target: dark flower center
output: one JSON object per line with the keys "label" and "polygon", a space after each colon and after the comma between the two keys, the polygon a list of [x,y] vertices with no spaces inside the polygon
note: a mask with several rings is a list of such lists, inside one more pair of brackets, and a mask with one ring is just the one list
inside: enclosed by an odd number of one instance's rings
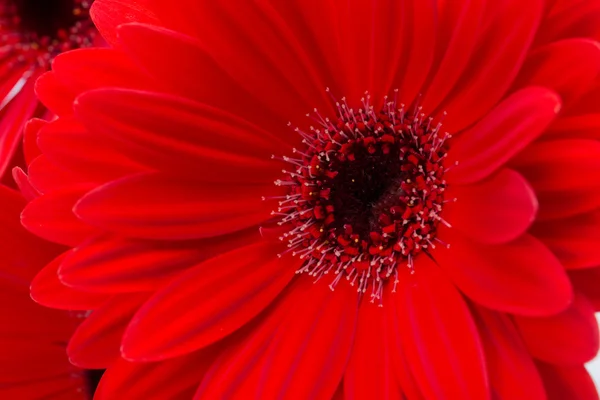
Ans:
{"label": "dark flower center", "polygon": [[447,245],[436,237],[439,223],[447,224],[441,216],[446,186],[444,161],[447,151],[447,141],[451,136],[440,131],[441,122],[437,123],[423,114],[420,107],[415,107],[410,111],[403,105],[386,99],[382,108],[376,112],[367,93],[360,109],[354,110],[347,105],[345,99],[336,103],[339,115],[333,120],[324,118],[315,110],[315,119],[319,125],[306,131],[296,128],[306,146],[303,150],[294,149],[295,156],[280,159],[293,166],[292,170],[283,170],[287,178],[276,181],[276,185],[288,187],[289,194],[280,199],[278,209],[272,214],[281,217],[279,224],[289,229],[280,239],[288,242],[288,251],[305,261],[297,273],[307,273],[318,280],[328,274],[333,275],[332,291],[343,276],[363,294],[370,288],[372,301],[381,300],[384,283],[392,281],[394,291],[398,278],[398,269],[404,267],[414,271],[413,259],[421,253],[427,253],[438,244]]}
{"label": "dark flower center", "polygon": [[96,31],[89,17],[89,9],[94,0],[8,0],[0,1],[0,44],[7,53],[14,55],[13,62],[20,65],[37,65],[47,68],[54,57],[65,51],[77,48],[91,46],[96,36]]}
{"label": "dark flower center", "polygon": [[60,30],[68,30],[77,20],[76,11],[76,5],[74,0],[11,0],[14,4],[21,28],[25,31],[33,33],[38,37],[45,37],[43,36],[55,37]]}

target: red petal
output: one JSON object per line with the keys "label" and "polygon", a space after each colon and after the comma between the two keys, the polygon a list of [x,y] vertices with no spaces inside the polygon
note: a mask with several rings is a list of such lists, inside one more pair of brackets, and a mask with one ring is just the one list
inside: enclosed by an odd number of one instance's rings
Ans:
{"label": "red petal", "polygon": [[[194,7],[197,21],[193,31],[198,40],[197,52],[205,55],[196,59],[196,63],[201,63],[207,54],[221,69],[247,92],[255,96],[257,101],[274,111],[276,115],[292,121],[300,117],[303,113],[316,107],[328,114],[333,113],[333,107],[324,89],[330,83],[322,80],[314,60],[303,57],[304,49],[296,44],[297,39],[289,32],[288,23],[276,14],[268,3],[243,2],[235,4],[231,3],[200,3]],[[311,9],[311,5],[305,3],[304,7]],[[209,41],[203,39],[207,36],[213,39]],[[121,32],[130,28],[125,26]],[[353,37],[349,37],[348,41],[352,42]],[[363,64],[367,63],[363,56]]]}
{"label": "red petal", "polygon": [[[405,56],[406,64],[398,73],[397,79],[400,98],[408,104],[412,103],[419,94],[429,72],[434,58],[437,24],[438,5],[436,1],[428,0],[404,2],[404,9],[401,13],[406,15],[404,23],[407,29],[404,34],[407,39]],[[378,59],[371,59],[371,62],[378,62]],[[361,35],[360,30],[355,33]],[[380,29],[377,25],[374,30]],[[355,16],[361,20],[360,15]],[[352,47],[352,41],[348,44]]]}
{"label": "red petal", "polygon": [[560,99],[555,92],[548,89],[536,87],[530,87],[516,92],[505,99],[474,126],[460,135],[458,139],[453,143],[449,152],[450,164],[457,160],[459,164],[447,173],[448,181],[454,183],[471,183],[482,179],[491,174],[542,134],[556,116],[561,104]]}
{"label": "red petal", "polygon": [[86,91],[104,87],[119,87],[137,89],[148,89],[154,86],[149,77],[145,76],[133,62],[121,52],[114,49],[100,48],[83,48],[59,54],[52,62],[52,70],[57,80],[67,87],[77,96]]}
{"label": "red petal", "polygon": [[[456,7],[452,4],[440,2],[438,6],[438,13],[436,17],[440,20],[437,24],[436,46],[437,60],[439,64],[436,69],[432,70],[432,79],[427,89],[423,91],[423,110],[434,110],[458,83],[459,78],[467,66],[475,50],[475,46],[482,30],[482,21],[484,14],[485,2],[474,0],[466,0],[461,3],[461,7]],[[406,57],[407,62],[412,63],[412,59]],[[393,15],[392,19],[397,20],[398,15]]]}
{"label": "red petal", "polygon": [[38,133],[38,145],[48,159],[57,165],[86,177],[89,181],[104,182],[144,170],[140,165],[135,163],[119,152],[114,143],[106,139],[98,140],[98,136],[88,131],[76,120],[67,118],[60,118],[44,126]]}
{"label": "red petal", "polygon": [[539,316],[551,315],[564,310],[572,301],[573,293],[569,280],[561,264],[547,248],[532,236],[524,235],[509,243],[501,245],[482,245],[453,234],[450,249],[440,249],[434,253],[434,257],[447,272],[458,287],[470,298],[481,305],[501,311],[522,315]]}
{"label": "red petal", "polygon": [[573,365],[582,364],[594,358],[598,352],[599,346],[599,340],[598,323],[595,318],[593,307],[583,295],[576,295],[573,303],[569,308],[558,315],[542,318],[515,317],[515,322],[530,353],[535,357],[546,362],[563,365]]}
{"label": "red petal", "polygon": [[16,91],[19,93],[7,104],[3,102],[0,105],[0,110],[2,110],[2,118],[0,121],[0,175],[4,175],[7,169],[13,165],[9,165],[22,142],[23,130],[27,121],[33,117],[36,110],[40,105],[35,95],[33,88],[35,80],[39,76],[39,72],[34,71],[31,75],[23,78],[24,80],[20,82],[24,85]]}
{"label": "red petal", "polygon": [[154,23],[158,22],[151,9],[147,1],[123,2],[123,0],[102,0],[93,4],[90,13],[95,25],[105,39],[112,45],[116,45],[116,31],[118,26],[124,23],[135,21],[140,22]]}
{"label": "red petal", "polygon": [[100,89],[85,93],[78,98],[75,108],[76,115],[88,129],[101,137],[106,137],[115,142],[122,142],[119,147],[134,160],[153,168],[171,171],[200,169],[210,167],[211,160],[227,159],[233,166],[238,166],[237,173],[238,177],[244,174],[243,168],[248,167],[258,174],[263,173],[262,182],[270,179],[268,172],[277,168],[270,159],[272,154],[288,150],[277,136],[261,129],[234,115],[212,107],[193,102],[183,98],[164,94],[121,89]]}
{"label": "red petal", "polygon": [[151,363],[130,362],[119,358],[104,374],[94,395],[95,400],[112,400],[116,398],[129,399],[151,399],[188,400],[192,398],[204,374],[214,360],[215,354],[215,349],[212,348],[169,360]]}
{"label": "red petal", "polygon": [[275,185],[265,185],[214,183],[215,184],[195,182],[181,177],[159,173],[146,173],[126,177],[99,187],[83,196],[75,205],[74,212],[83,221],[110,231],[129,236],[150,239],[167,239],[171,240],[194,239],[217,236],[249,228],[269,219],[273,204],[261,200],[261,196],[273,193]]}
{"label": "red petal", "polygon": [[39,130],[48,124],[48,122],[44,120],[36,118],[33,118],[26,123],[24,128],[23,149],[25,157],[26,163],[28,164],[34,159],[41,154],[41,153],[37,145],[37,139]]}
{"label": "red petal", "polygon": [[57,80],[53,72],[49,71],[41,75],[37,80],[35,86],[35,93],[43,104],[45,106],[53,113],[59,116],[68,116],[73,114],[73,105],[75,98],[75,94]]}
{"label": "red petal", "polygon": [[47,307],[69,310],[86,310],[95,309],[105,302],[107,296],[100,294],[93,294],[72,289],[62,284],[58,277],[58,269],[68,252],[56,258],[40,271],[31,284],[31,296],[33,300]]}
{"label": "red petal", "polygon": [[[264,91],[252,92],[246,91],[241,83],[237,82],[218,65],[204,50],[200,42],[182,34],[161,28],[139,24],[129,24],[119,27],[119,40],[130,56],[142,65],[144,69],[159,81],[170,87],[174,92],[184,96],[226,111],[271,132],[284,128],[289,120],[298,120],[300,110],[307,111],[305,105],[297,109],[290,108],[286,102],[278,102],[279,98],[275,96],[268,97]],[[259,100],[270,99],[270,106],[279,108],[280,114],[271,110]],[[282,137],[292,143],[298,143],[298,136],[290,135]],[[291,110],[295,112],[296,118],[284,118]],[[190,76],[201,76],[203,79],[189,79]],[[178,70],[177,74],[173,74],[173,68]]]}
{"label": "red petal", "polygon": [[485,368],[483,350],[477,330],[469,311],[460,294],[437,266],[427,258],[419,257],[414,276],[406,273],[401,276],[396,296],[399,327],[403,335],[401,339],[408,364],[421,390],[427,398],[449,398],[490,399],[488,380]]}
{"label": "red petal", "polygon": [[537,362],[538,369],[546,387],[546,392],[548,396],[548,400],[598,400],[599,398],[595,385],[585,368],[582,366],[559,366]]}
{"label": "red petal", "polygon": [[454,227],[474,240],[485,243],[502,243],[515,239],[526,231],[534,220],[537,210],[537,200],[533,191],[525,179],[517,172],[507,169],[502,169],[496,174],[485,180],[472,185],[462,186],[451,186],[446,195],[449,200],[456,198],[457,202],[448,204],[444,207],[444,218]]}
{"label": "red petal", "polygon": [[[313,285],[310,280],[304,279],[290,289],[289,296],[276,306],[274,313],[248,337],[241,350],[227,353],[222,361],[217,363],[214,370],[209,372],[195,398],[236,398],[243,396],[254,398],[281,398],[292,392],[299,399],[331,399],[338,387],[350,354],[357,316],[357,294],[347,285],[339,285],[334,292],[321,282]],[[226,395],[232,397],[213,397],[216,395]]]}
{"label": "red petal", "polygon": [[600,72],[600,45],[594,40],[576,38],[555,42],[542,47],[538,48],[529,55],[518,78],[515,82],[514,87],[519,88],[527,86],[542,86],[556,91],[561,97],[565,105],[573,101],[590,87]]}
{"label": "red petal", "polygon": [[579,140],[554,140],[537,143],[530,146],[513,160],[511,164],[517,167],[537,192],[552,192],[577,190],[597,188],[600,180],[600,142],[593,140]]}
{"label": "red petal", "polygon": [[71,363],[82,368],[91,369],[105,369],[119,358],[119,351],[124,331],[134,314],[148,298],[149,293],[139,293],[135,294],[118,295],[111,298],[100,308],[92,312],[79,326],[69,341],[67,352]]}
{"label": "red petal", "polygon": [[588,268],[600,265],[600,252],[597,251],[600,247],[600,210],[589,213],[578,215],[570,218],[537,223],[533,228],[531,232],[553,251],[567,269]]}
{"label": "red petal", "polygon": [[28,170],[30,177],[30,182],[40,193],[44,193],[70,186],[83,184],[88,182],[85,178],[75,172],[60,167],[51,162],[44,155],[40,155],[30,163]]}
{"label": "red petal", "polygon": [[[270,304],[292,278],[299,261],[275,257],[276,250],[270,242],[260,242],[216,257],[202,263],[182,274],[154,296],[141,308],[127,329],[123,342],[122,354],[127,359],[139,361],[159,360],[173,357],[202,348],[230,334],[244,325]],[[155,326],[164,326],[158,331]]]}
{"label": "red petal", "polygon": [[72,210],[74,205],[84,193],[85,193],[91,188],[88,186],[76,186],[52,192],[41,196],[32,201],[26,206],[21,215],[21,221],[24,227],[33,233],[47,240],[70,246],[76,245],[90,236],[94,236],[98,234],[98,230],[85,224],[75,217]]}
{"label": "red petal", "polygon": [[194,242],[162,242],[130,239],[107,236],[92,240],[75,248],[61,264],[59,272],[61,281],[70,286],[94,292],[112,293],[155,290],[163,286],[180,273],[202,261],[235,248],[255,242],[259,237],[256,227],[241,232]]}
{"label": "red petal", "polygon": [[595,268],[575,271],[569,271],[569,276],[576,291],[582,293],[591,303],[596,311],[600,311],[600,290],[597,289],[600,287],[600,266]]}
{"label": "red petal", "polygon": [[600,188],[575,189],[564,191],[537,191],[536,193],[540,206],[539,212],[537,220],[544,221],[565,218],[593,211],[600,207]]}
{"label": "red petal", "polygon": [[[439,109],[447,111],[448,117],[444,123],[445,129],[453,133],[470,126],[489,112],[492,107],[500,101],[520,69],[540,22],[543,12],[543,0],[528,1],[526,5],[517,0],[486,2],[484,16],[481,23],[481,30],[477,35],[476,52],[470,57],[470,61],[462,72],[460,79]],[[455,3],[448,3],[448,6],[455,7]]]}
{"label": "red petal", "polygon": [[391,348],[391,342],[388,337],[393,335],[391,326],[387,326],[388,321],[384,317],[385,310],[365,301],[360,307],[358,320],[357,331],[350,360],[344,376],[344,391],[346,400],[376,399],[387,400],[395,399],[399,400],[403,398],[399,385],[393,372],[395,367],[391,365],[392,359],[391,353],[396,349]]}
{"label": "red petal", "polygon": [[513,323],[507,315],[488,310],[484,308],[472,305],[485,351],[486,363],[490,378],[491,389],[497,399],[516,399],[545,400],[546,396],[543,385],[534,363]]}

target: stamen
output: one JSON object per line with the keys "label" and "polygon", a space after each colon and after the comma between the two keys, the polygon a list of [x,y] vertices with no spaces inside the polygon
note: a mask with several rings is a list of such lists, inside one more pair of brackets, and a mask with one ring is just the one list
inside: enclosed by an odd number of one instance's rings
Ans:
{"label": "stamen", "polygon": [[282,169],[287,178],[274,181],[276,185],[288,188],[289,195],[262,199],[277,200],[278,206],[272,215],[280,217],[279,225],[290,224],[290,230],[279,238],[287,242],[288,249],[280,255],[290,252],[305,262],[296,272],[314,277],[316,282],[331,272],[335,275],[328,287],[333,291],[343,277],[363,295],[370,288],[371,303],[382,305],[383,291],[388,284],[395,293],[399,280],[399,268],[405,268],[412,274],[418,272],[415,260],[422,253],[436,248],[436,243],[450,246],[436,237],[439,224],[452,227],[441,215],[444,204],[457,200],[443,198],[447,184],[443,175],[451,168],[444,165],[447,154],[447,143],[452,137],[449,133],[440,134],[441,122],[427,116],[418,100],[410,113],[404,104],[398,104],[398,90],[394,91],[393,102],[385,97],[380,111],[376,111],[369,93],[365,92],[358,109],[351,108],[344,96],[338,102],[327,88],[326,91],[335,103],[339,115],[332,121],[315,110],[307,116],[319,124],[317,128],[310,126],[308,130],[293,128],[301,137],[305,147],[291,151],[300,158],[284,156],[271,158],[294,165],[293,171]]}

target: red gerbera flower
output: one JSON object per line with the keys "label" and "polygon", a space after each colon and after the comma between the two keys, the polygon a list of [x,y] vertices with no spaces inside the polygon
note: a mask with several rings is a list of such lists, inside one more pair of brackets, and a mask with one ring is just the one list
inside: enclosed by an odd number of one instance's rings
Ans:
{"label": "red gerbera flower", "polygon": [[56,254],[57,246],[39,239],[24,230],[19,224],[19,214],[24,204],[24,199],[15,191],[0,186],[0,201],[2,205],[0,216],[2,227],[0,234],[0,248],[2,252],[2,262],[0,266],[0,295],[2,302],[2,310],[0,314],[0,399],[37,399],[70,400],[91,398],[94,376],[98,372],[84,371],[70,364],[66,354],[66,344],[83,316],[42,307],[31,300],[29,293],[29,285],[34,275]]}
{"label": "red gerbera flower", "polygon": [[[41,303],[79,309],[101,295],[106,299],[76,331],[67,348],[73,362],[85,368],[109,368],[99,387],[98,398],[161,396],[165,398],[341,398],[594,399],[598,396],[582,364],[597,353],[598,333],[593,310],[598,307],[600,188],[600,101],[600,2],[596,1],[391,1],[269,1],[224,3],[189,1],[130,2],[98,0],[91,11],[97,26],[114,48],[73,51],[57,57],[38,94],[60,118],[54,122],[33,121],[27,131],[36,136],[39,155],[29,166],[29,180],[20,180],[23,190],[38,196],[23,210],[22,223],[39,236],[73,248],[51,263],[35,281],[32,290]],[[66,286],[42,298],[35,294],[38,287],[62,285]]]}
{"label": "red gerbera flower", "polygon": [[[34,93],[35,80],[49,68],[51,62],[56,55],[68,50],[92,45],[99,37],[89,17],[89,8],[94,0],[1,0],[0,5],[0,118],[0,174],[4,175],[8,167],[16,162],[12,159],[20,156],[17,151],[25,122],[35,116],[49,117],[44,108],[39,105]],[[46,84],[43,80],[40,85]]]}

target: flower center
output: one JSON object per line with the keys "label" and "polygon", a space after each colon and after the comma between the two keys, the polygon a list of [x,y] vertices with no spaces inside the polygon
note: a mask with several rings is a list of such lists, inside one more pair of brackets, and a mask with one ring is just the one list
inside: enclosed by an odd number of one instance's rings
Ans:
{"label": "flower center", "polygon": [[89,17],[89,8],[94,0],[0,0],[0,28],[2,45],[18,54],[17,62],[25,64],[35,63],[47,68],[52,59],[60,53],[75,48],[91,46],[96,33]]}
{"label": "flower center", "polygon": [[339,115],[333,120],[324,118],[315,110],[314,119],[319,125],[308,130],[294,129],[303,137],[303,150],[294,149],[295,156],[280,159],[293,166],[291,170],[282,170],[287,176],[274,184],[289,188],[289,194],[279,199],[279,208],[272,214],[282,218],[277,224],[290,228],[279,239],[288,242],[288,251],[305,261],[297,273],[306,273],[319,279],[328,274],[335,276],[329,287],[333,290],[343,276],[363,294],[371,287],[371,301],[381,300],[384,284],[393,281],[392,290],[396,288],[399,268],[406,267],[414,274],[414,258],[423,252],[427,254],[438,244],[447,245],[435,236],[440,223],[449,225],[441,216],[446,186],[444,161],[447,153],[447,141],[452,135],[440,131],[442,124],[424,116],[419,106],[408,112],[404,105],[385,98],[383,107],[376,111],[367,92],[362,101],[362,107],[356,110],[349,107],[344,98],[336,104]]}

